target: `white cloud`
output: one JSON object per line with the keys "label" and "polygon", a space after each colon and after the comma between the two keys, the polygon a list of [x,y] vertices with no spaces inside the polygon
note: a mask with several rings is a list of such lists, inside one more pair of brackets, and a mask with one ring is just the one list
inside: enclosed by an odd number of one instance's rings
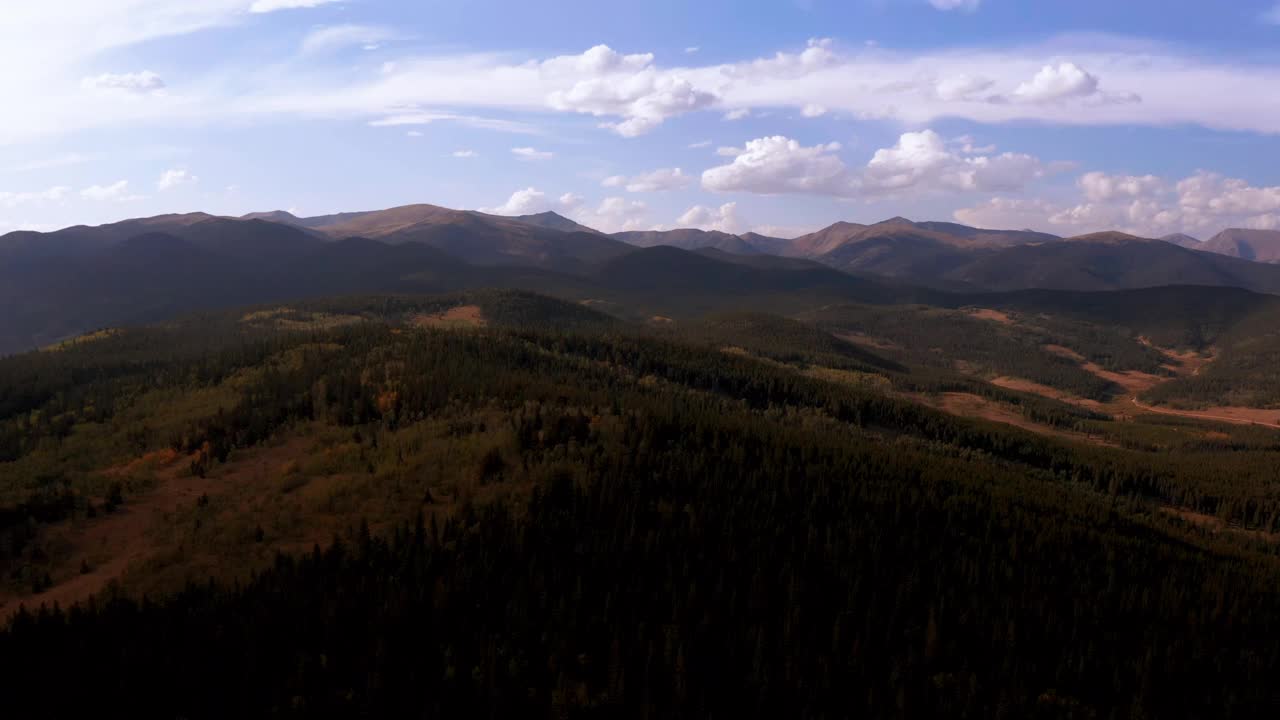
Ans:
{"label": "white cloud", "polygon": [[437,122],[451,122],[469,127],[518,134],[541,134],[538,129],[526,123],[502,119],[446,112],[416,111],[400,112],[368,122],[371,127],[393,127],[431,124]]}
{"label": "white cloud", "polygon": [[425,135],[421,131],[415,130],[410,130],[405,133],[407,137],[411,137],[415,138],[419,137],[423,137]]}
{"label": "white cloud", "polygon": [[993,80],[983,77],[961,73],[941,78],[934,83],[934,88],[937,98],[945,102],[965,101],[977,99],[975,96],[988,90],[995,84]]}
{"label": "white cloud", "polygon": [[653,65],[653,54],[622,55],[605,45],[597,45],[581,55],[555,58],[542,63],[543,73],[554,76],[571,72],[579,76],[566,88],[555,90],[548,95],[547,102],[553,109],[586,114],[598,117],[618,117],[622,120],[605,122],[601,125],[625,137],[634,137],[650,131],[671,117],[709,107],[718,100],[714,94],[698,88],[678,72],[660,71]]}
{"label": "white cloud", "polygon": [[573,219],[587,226],[606,232],[617,232],[646,229],[651,226],[647,219],[648,208],[644,202],[618,197],[606,197],[596,208],[585,208],[573,213]]}
{"label": "white cloud", "polygon": [[723,118],[728,121],[735,121],[747,118],[751,115],[751,110],[748,108],[737,108],[724,113]]}
{"label": "white cloud", "polygon": [[993,153],[997,150],[997,146],[993,144],[982,146],[977,145],[977,141],[972,136],[967,135],[952,139],[951,144],[959,147],[962,154],[969,155],[987,155]]}
{"label": "white cloud", "polygon": [[850,195],[850,179],[845,163],[833,153],[841,148],[838,143],[806,147],[794,140],[783,136],[772,136],[749,141],[743,148],[722,148],[720,154],[732,153],[735,157],[732,163],[707,170],[703,173],[702,184],[705,189],[721,192],[747,192],[764,194],[803,193],[834,195]]}
{"label": "white cloud", "polygon": [[696,205],[690,208],[677,219],[677,224],[681,227],[693,228],[731,233],[738,233],[739,223],[737,215],[737,203],[730,202],[715,208],[700,205]]}
{"label": "white cloud", "polygon": [[648,207],[645,203],[618,197],[606,197],[597,206],[586,206],[581,196],[573,193],[565,193],[555,198],[533,187],[515,191],[503,205],[492,208],[482,208],[481,212],[511,216],[526,215],[552,211],[565,215],[584,225],[606,232],[617,232],[629,230],[646,229],[649,225],[647,218]]}
{"label": "white cloud", "polygon": [[81,85],[85,90],[108,91],[120,91],[132,93],[153,93],[161,91],[167,86],[159,75],[151,71],[143,71],[132,73],[105,73],[95,76],[82,78]]}
{"label": "white cloud", "polygon": [[687,54],[695,54],[699,52],[701,48],[696,46],[685,47],[684,52]]}
{"label": "white cloud", "polygon": [[157,189],[161,191],[169,190],[184,185],[197,183],[200,179],[196,176],[191,174],[185,169],[171,169],[166,171],[162,174],[157,182]]}
{"label": "white cloud", "polygon": [[252,13],[268,13],[280,10],[312,8],[343,1],[341,0],[255,0],[248,10]]}
{"label": "white cloud", "polygon": [[991,156],[961,157],[948,150],[943,139],[930,129],[920,132],[902,134],[896,146],[877,151],[863,172],[861,188],[864,193],[891,192],[911,188],[981,191],[1016,189],[1043,175],[1044,168],[1038,159],[1029,155],[1009,153]]}
{"label": "white cloud", "polygon": [[1200,172],[1179,182],[1176,187],[1179,205],[1183,211],[1195,217],[1214,216],[1256,216],[1248,219],[1263,222],[1257,216],[1280,212],[1280,186],[1255,187],[1241,179],[1228,178],[1216,173]]}
{"label": "white cloud", "polygon": [[1080,177],[1078,184],[1086,199],[1096,202],[1103,202],[1117,199],[1147,197],[1157,194],[1165,188],[1162,179],[1152,175],[1140,176],[1129,176],[1111,175],[1100,172],[1089,172]]}
{"label": "white cloud", "polygon": [[1204,236],[1228,227],[1271,229],[1280,227],[1280,186],[1256,187],[1242,180],[1202,171],[1174,183],[1154,176],[1119,176],[1087,172],[1077,183],[1081,196],[1077,204],[1057,204],[1046,201],[1009,198],[992,198],[976,206],[959,210],[954,214],[958,221],[990,227],[1031,227],[1052,232],[1072,234],[1115,229],[1141,236],[1156,237],[1178,232]]}
{"label": "white cloud", "polygon": [[11,208],[32,203],[55,202],[65,199],[71,188],[63,186],[55,186],[42,191],[14,192],[0,191],[0,207]]}
{"label": "white cloud", "polygon": [[815,118],[825,115],[828,111],[826,107],[822,105],[814,103],[811,103],[804,106],[801,110],[801,115],[806,118]]}
{"label": "white cloud", "polygon": [[687,146],[690,149],[699,149],[709,147],[713,144],[711,140],[704,140],[691,143]]}
{"label": "white cloud", "polygon": [[315,29],[306,36],[301,45],[301,53],[311,55],[334,51],[348,47],[358,46],[368,49],[377,49],[381,43],[395,36],[395,32],[389,28],[378,26],[351,24],[344,24]]}
{"label": "white cloud", "polygon": [[681,168],[664,168],[641,174],[628,178],[624,176],[612,176],[605,179],[601,185],[605,187],[625,187],[628,192],[658,192],[685,188],[693,181],[689,175],[684,174]]}
{"label": "white cloud", "polygon": [[981,228],[1006,229],[1044,229],[1047,224],[1047,218],[1059,211],[1056,207],[1046,201],[1035,199],[996,197],[987,200],[975,206],[958,210],[953,214],[956,220],[964,224]]}
{"label": "white cloud", "polygon": [[511,153],[520,159],[530,161],[543,161],[552,159],[555,154],[549,151],[541,151],[531,147],[515,147],[511,149]]}
{"label": "white cloud", "polygon": [[744,148],[724,148],[720,154],[734,156],[733,163],[704,171],[702,183],[707,190],[724,192],[735,191],[767,194],[800,193],[846,197],[865,197],[911,191],[984,191],[1018,189],[1048,172],[1038,159],[1029,155],[1009,153],[964,157],[949,150],[941,137],[931,130],[902,134],[895,146],[878,150],[863,169],[851,170],[836,153],[842,148],[838,143],[808,147],[781,135],[749,141]]}
{"label": "white cloud", "polygon": [[533,187],[529,187],[514,192],[504,204],[491,208],[481,208],[482,212],[498,215],[507,215],[511,216],[535,214],[555,209],[556,203],[543,192]]}
{"label": "white cloud", "polygon": [[124,179],[108,185],[94,185],[81,190],[80,195],[86,199],[96,201],[128,201],[141,199],[141,196],[129,194],[129,182]]}
{"label": "white cloud", "polygon": [[955,10],[972,11],[977,10],[982,0],[928,0],[931,5],[938,10],[947,11]]}
{"label": "white cloud", "polygon": [[[553,111],[589,114],[623,135],[641,134],[680,114],[705,110],[801,111],[811,104],[854,118],[887,118],[911,127],[926,127],[937,118],[950,117],[985,124],[1031,121],[1072,125],[1159,126],[1187,124],[1227,130],[1280,132],[1280,95],[1256,90],[1280,85],[1280,63],[1272,58],[1226,60],[1142,40],[1071,35],[1008,47],[894,51],[860,44],[846,50],[827,40],[813,40],[803,48],[725,63],[695,63],[702,55],[681,55],[683,66],[663,65],[648,53],[624,55],[602,46],[574,55],[547,58],[515,53],[447,53],[405,50],[387,62],[384,69],[299,63],[295,52],[260,43],[243,43],[244,52],[185,65],[180,92],[154,93],[147,103],[129,102],[128,92],[76,93],[80,78],[99,76],[101,57],[146,56],[142,42],[212,28],[246,24],[246,9],[270,10],[300,3],[273,0],[62,0],[42,3],[9,3],[0,31],[0,66],[25,70],[0,74],[0,94],[20,109],[0,114],[0,145],[88,130],[195,127],[315,118],[377,120],[422,107],[478,118],[489,112],[531,113]],[[1097,91],[1088,96],[1071,80],[1070,65],[1097,82]],[[960,76],[992,83],[987,89],[969,93]],[[1037,78],[1048,66],[1057,77],[1052,83]]]}
{"label": "white cloud", "polygon": [[[772,57],[686,71],[686,75],[721,98],[719,107],[733,110],[819,106],[859,118],[896,120],[920,126],[944,116],[991,124],[1025,120],[1090,125],[1190,123],[1209,125],[1268,125],[1280,130],[1280,120],[1271,121],[1227,87],[1280,81],[1280,67],[1252,65],[1216,65],[1145,43],[1130,50],[1121,41],[1091,42],[1071,37],[1052,40],[1039,48],[942,50],[908,53],[867,47],[846,51],[825,40],[814,41],[801,53],[777,53]],[[1231,115],[1192,101],[1185,93],[1188,85],[1207,90],[1215,100],[1236,108]]]}
{"label": "white cloud", "polygon": [[1009,48],[894,51],[861,46],[845,51],[828,40],[814,40],[801,50],[724,64],[661,66],[650,53],[624,55],[600,45],[581,54],[542,59],[510,54],[400,54],[376,72],[298,66],[295,58],[259,54],[217,59],[184,75],[181,93],[152,93],[154,102],[136,103],[64,92],[86,74],[98,53],[155,39],[243,21],[247,0],[113,0],[62,0],[9,11],[0,27],[0,66],[34,68],[33,72],[0,74],[0,96],[23,99],[22,111],[0,115],[0,145],[85,129],[209,124],[320,117],[391,118],[414,112],[434,112],[434,119],[493,123],[481,111],[583,113],[599,118],[604,126],[624,135],[639,135],[678,115],[703,110],[787,109],[800,112],[813,104],[856,118],[891,119],[919,128],[942,116],[989,124],[1027,120],[1074,125],[1198,125],[1217,129],[1280,132],[1280,95],[1255,90],[1280,85],[1280,63],[1217,61],[1146,41],[1076,36]]}
{"label": "white cloud", "polygon": [[466,149],[457,150],[452,153],[452,157],[462,159],[468,159],[478,157],[478,153],[472,150]]}
{"label": "white cloud", "polygon": [[1055,66],[1046,65],[1029,81],[1021,84],[1014,90],[1013,97],[1019,100],[1032,103],[1042,103],[1057,102],[1068,99],[1091,96],[1098,92],[1099,83],[1097,78],[1074,63],[1064,62]]}

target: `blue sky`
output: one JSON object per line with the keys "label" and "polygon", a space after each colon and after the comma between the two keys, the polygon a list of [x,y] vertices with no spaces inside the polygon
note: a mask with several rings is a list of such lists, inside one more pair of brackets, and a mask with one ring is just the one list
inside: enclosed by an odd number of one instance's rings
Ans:
{"label": "blue sky", "polygon": [[0,95],[0,231],[98,223],[136,216],[195,210],[232,214],[280,208],[311,215],[419,202],[513,214],[553,210],[609,231],[687,226],[791,235],[843,220],[868,222],[896,215],[1071,234],[1113,228],[1149,235],[1185,231],[1203,238],[1229,226],[1280,228],[1280,8],[1274,0],[1205,3],[1201,0],[799,0],[528,3],[505,0],[47,0],[6,10],[0,29]]}

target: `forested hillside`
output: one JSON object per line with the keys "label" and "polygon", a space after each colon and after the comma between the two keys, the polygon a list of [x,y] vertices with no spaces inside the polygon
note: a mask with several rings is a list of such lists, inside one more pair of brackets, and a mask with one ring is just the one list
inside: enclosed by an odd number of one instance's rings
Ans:
{"label": "forested hillside", "polygon": [[[105,706],[137,716],[853,717],[1257,717],[1276,705],[1279,496],[1273,470],[1280,434],[1263,429],[1156,417],[1130,421],[999,386],[912,349],[912,333],[952,325],[936,342],[993,366],[1067,368],[1030,352],[1051,336],[1119,369],[1153,363],[1150,347],[1072,320],[956,309],[840,307],[821,311],[807,322],[759,313],[713,315],[697,322],[629,323],[576,304],[524,293],[482,292],[436,298],[368,297],[258,307],[149,328],[112,330],[0,362],[0,544],[7,628],[0,636],[0,671],[9,683],[8,707],[37,707],[34,716],[76,716]],[[927,408],[921,399],[958,390],[981,394],[1036,419],[1037,432]],[[855,333],[890,342],[879,348],[835,335]]]}

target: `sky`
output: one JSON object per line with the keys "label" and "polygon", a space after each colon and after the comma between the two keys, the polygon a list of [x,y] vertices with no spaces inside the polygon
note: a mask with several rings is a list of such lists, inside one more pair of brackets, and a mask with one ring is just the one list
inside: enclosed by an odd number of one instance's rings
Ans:
{"label": "sky", "polygon": [[1181,232],[1203,239],[1227,227],[1280,228],[1280,5],[1274,0],[714,0],[587,1],[467,0],[0,0],[0,229],[44,230],[174,212],[202,211],[230,215],[278,209],[309,215],[425,203],[504,214],[555,211],[605,231],[688,227],[793,236],[839,221],[872,222],[895,216],[1072,235],[1112,228],[1151,237]]}

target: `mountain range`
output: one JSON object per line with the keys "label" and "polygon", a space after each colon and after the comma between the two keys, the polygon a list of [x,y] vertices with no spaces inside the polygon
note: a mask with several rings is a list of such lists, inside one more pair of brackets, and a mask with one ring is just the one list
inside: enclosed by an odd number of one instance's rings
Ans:
{"label": "mountain range", "polygon": [[1176,285],[1233,286],[1263,293],[1280,293],[1280,231],[1228,230],[1203,243],[1184,235],[1156,240],[1108,232],[1069,238],[1031,231],[990,230],[943,222],[916,222],[900,217],[872,224],[842,222],[792,239],[697,229],[603,233],[552,212],[512,217],[419,204],[381,210],[301,217],[280,210],[227,218],[199,212],[133,219],[95,227],[75,226],[48,233],[21,231],[0,236],[0,300],[8,310],[0,325],[0,354],[42,346],[103,326],[161,320],[193,310],[336,294],[442,292],[481,287],[504,287],[540,291],[578,300],[619,301],[659,313],[706,311],[729,302],[786,302],[797,294],[836,301],[895,302],[934,294],[1029,290],[1100,291]]}

